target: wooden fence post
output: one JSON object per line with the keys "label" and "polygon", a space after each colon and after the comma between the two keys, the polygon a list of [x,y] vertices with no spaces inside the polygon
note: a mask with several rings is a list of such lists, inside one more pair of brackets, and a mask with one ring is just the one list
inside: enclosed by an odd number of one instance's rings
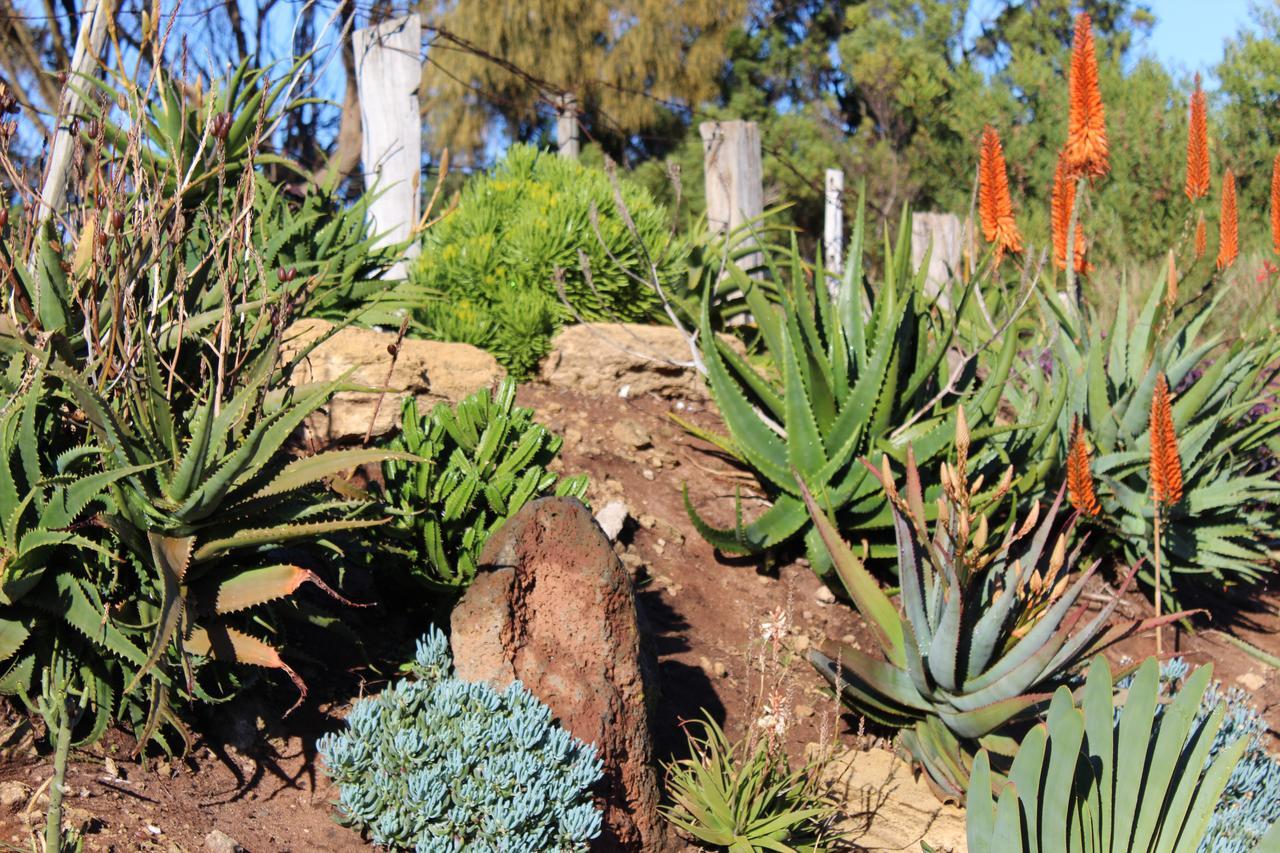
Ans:
{"label": "wooden fence post", "polygon": [[963,229],[959,216],[947,213],[912,213],[912,237],[911,248],[913,269],[918,270],[927,251],[931,249],[925,280],[925,291],[927,295],[934,297],[941,308],[949,308],[951,304],[950,293],[950,282],[962,278]]}
{"label": "wooden fence post", "polygon": [[[712,231],[727,235],[743,224],[759,219],[763,212],[763,190],[761,148],[758,126],[753,122],[735,120],[720,122],[704,122],[698,125],[703,144],[708,225]],[[754,253],[738,261],[746,270],[763,263],[762,254]],[[736,237],[735,246],[753,245],[756,241],[753,235],[746,234]]]}
{"label": "wooden fence post", "polygon": [[42,187],[38,219],[42,221],[53,216],[62,202],[73,152],[74,136],[69,126],[82,104],[81,92],[89,88],[80,76],[92,73],[96,62],[101,55],[113,10],[111,0],[88,0],[81,15],[80,26],[67,80],[63,89],[56,119],[54,138]]}
{"label": "wooden fence post", "polygon": [[[366,191],[376,189],[379,194],[369,207],[369,216],[374,232],[380,234],[379,245],[408,240],[418,222],[420,208],[421,126],[418,92],[421,78],[421,21],[416,13],[355,31],[353,41],[363,130],[362,157]],[[383,278],[404,279],[407,266],[402,261],[389,269]],[[414,242],[406,254],[415,257],[418,247]]]}
{"label": "wooden fence post", "polygon": [[825,176],[824,254],[824,262],[828,277],[828,287],[833,297],[836,295],[843,272],[843,218],[844,174],[841,169],[827,169]]}
{"label": "wooden fence post", "polygon": [[557,100],[556,141],[560,156],[570,158],[578,158],[580,151],[580,131],[575,96],[570,93],[564,93]]}

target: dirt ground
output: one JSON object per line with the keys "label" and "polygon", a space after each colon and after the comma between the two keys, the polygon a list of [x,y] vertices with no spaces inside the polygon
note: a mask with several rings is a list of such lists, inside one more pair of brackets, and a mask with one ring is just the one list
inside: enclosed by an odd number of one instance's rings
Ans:
{"label": "dirt ground", "polygon": [[[680,721],[697,718],[705,707],[733,736],[754,723],[760,707],[760,685],[747,656],[758,654],[760,625],[783,607],[791,627],[790,646],[797,650],[833,638],[869,646],[869,635],[849,607],[832,602],[810,570],[798,561],[764,574],[754,562],[721,557],[696,534],[684,511],[680,489],[687,482],[695,506],[721,524],[731,520],[736,487],[749,502],[753,484],[702,442],[690,437],[668,417],[673,411],[704,426],[715,425],[711,413],[665,400],[583,396],[538,385],[521,388],[520,403],[535,408],[541,421],[566,437],[561,466],[566,473],[589,473],[594,508],[616,497],[625,501],[633,519],[619,541],[622,559],[636,577],[639,603],[659,659],[660,694],[655,721],[656,748],[661,759],[680,755],[685,743]],[[330,804],[336,794],[318,768],[313,743],[320,734],[336,727],[367,676],[353,667],[341,671],[315,666],[302,669],[313,690],[308,704],[285,721],[278,717],[293,699],[288,686],[203,713],[195,750],[182,761],[150,761],[145,767],[128,757],[132,744],[120,734],[74,757],[68,784],[68,819],[87,826],[87,850],[232,850],[236,844],[249,851],[346,851],[365,847],[358,835],[335,824]],[[10,712],[8,743],[0,743],[0,841],[26,849],[31,827],[39,824],[51,765],[46,751],[34,749],[31,729]],[[787,696],[794,712],[787,740],[789,753],[799,759],[808,743],[836,739],[844,746],[873,744],[880,734],[839,713],[822,689],[822,680],[797,656],[790,664]],[[1273,740],[1280,725],[1280,677],[1210,632],[1177,635],[1167,630],[1165,642],[1194,664],[1213,662],[1218,679],[1247,688],[1267,715]],[[1280,594],[1274,585],[1231,609],[1231,633],[1279,654]],[[1154,640],[1139,637],[1111,653],[1138,657],[1154,652]],[[1149,606],[1135,595],[1123,604],[1131,616],[1149,613]],[[362,618],[395,618],[380,605]],[[1101,600],[1107,591],[1099,579],[1094,594]]]}

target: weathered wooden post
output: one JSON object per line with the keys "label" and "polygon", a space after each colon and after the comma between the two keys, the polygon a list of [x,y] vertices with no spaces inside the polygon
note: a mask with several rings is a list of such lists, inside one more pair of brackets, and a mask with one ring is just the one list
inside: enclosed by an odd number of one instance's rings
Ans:
{"label": "weathered wooden post", "polygon": [[108,0],[88,0],[81,15],[80,25],[67,80],[63,89],[56,119],[54,138],[42,187],[38,219],[43,220],[52,217],[60,206],[65,192],[69,167],[72,159],[74,137],[69,124],[80,110],[83,98],[81,93],[89,88],[80,76],[92,73],[103,49],[114,5]]}
{"label": "weathered wooden post", "polygon": [[[753,122],[735,120],[719,122],[704,122],[698,125],[703,144],[708,226],[713,232],[728,235],[740,226],[758,219],[763,213],[763,189],[761,147],[758,126]],[[744,269],[751,269],[763,262],[761,253],[752,253],[738,262]],[[736,237],[735,246],[753,245],[756,241],[750,233]]]}
{"label": "weathered wooden post", "polygon": [[828,277],[828,288],[832,296],[836,295],[843,272],[843,217],[844,173],[838,169],[827,169],[825,177],[824,253],[824,262]]}
{"label": "weathered wooden post", "polygon": [[580,153],[580,130],[575,96],[570,93],[564,93],[557,100],[556,141],[560,156],[570,158],[577,158]]}
{"label": "weathered wooden post", "polygon": [[926,251],[930,251],[928,268],[925,279],[925,291],[927,295],[935,297],[941,308],[950,308],[950,283],[963,277],[962,263],[964,231],[959,216],[947,213],[912,213],[912,268],[918,270],[924,259]]}
{"label": "weathered wooden post", "polygon": [[[421,23],[418,15],[412,14],[355,31],[354,38],[357,82],[363,128],[362,157],[366,191],[376,190],[379,194],[369,207],[369,215],[373,232],[380,234],[379,245],[408,240],[419,218],[421,158],[421,119],[418,93],[421,77]],[[406,276],[406,265],[402,261],[389,269],[383,278],[400,280]],[[411,257],[417,254],[417,244],[412,244],[407,253]]]}

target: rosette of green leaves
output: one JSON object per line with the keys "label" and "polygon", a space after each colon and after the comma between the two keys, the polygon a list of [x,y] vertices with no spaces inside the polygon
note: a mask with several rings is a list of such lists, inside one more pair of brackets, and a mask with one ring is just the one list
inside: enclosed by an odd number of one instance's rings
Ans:
{"label": "rosette of green leaves", "polygon": [[974,425],[975,459],[994,474],[1011,462],[1021,473],[1012,488],[1017,495],[1039,492],[1047,466],[1038,460],[1057,439],[1054,426],[1064,396],[1051,385],[1040,399],[1043,409],[1019,424],[1000,422],[1000,406],[1018,349],[1019,336],[1012,322],[984,348],[985,363],[960,352],[961,339],[975,336],[967,324],[977,279],[957,292],[953,310],[944,311],[925,289],[926,261],[915,274],[911,268],[909,220],[904,216],[896,248],[886,239],[884,280],[874,288],[865,279],[863,265],[863,216],[860,208],[852,233],[846,271],[836,297],[829,295],[823,263],[806,264],[795,246],[777,264],[766,254],[771,286],[779,291],[776,304],[748,275],[730,264],[726,271],[742,291],[771,363],[754,365],[712,332],[709,307],[704,299],[700,339],[707,383],[729,433],[713,439],[755,473],[770,503],[766,512],[747,522],[738,502],[733,527],[719,529],[703,518],[685,494],[686,509],[697,530],[714,546],[729,553],[757,554],[803,539],[812,566],[826,580],[832,565],[805,508],[798,477],[843,529],[856,530],[869,541],[871,558],[888,560],[896,552],[888,539],[893,517],[876,481],[857,460],[861,456],[887,454],[901,462],[909,445],[923,465],[943,457],[954,429],[957,405],[963,400]]}
{"label": "rosette of green leaves", "polygon": [[1271,411],[1269,386],[1280,368],[1280,341],[1270,335],[1246,333],[1230,341],[1203,332],[1223,296],[1183,313],[1172,312],[1155,287],[1135,315],[1123,294],[1111,322],[1045,298],[1045,314],[1058,324],[1053,349],[1067,380],[1070,397],[1057,424],[1064,448],[1073,418],[1079,417],[1093,446],[1092,474],[1101,482],[1097,491],[1102,511],[1095,524],[1111,536],[1128,562],[1145,561],[1139,576],[1149,586],[1153,584],[1154,511],[1149,480],[1151,401],[1157,376],[1163,371],[1174,393],[1172,411],[1183,475],[1183,500],[1162,510],[1162,553],[1165,594],[1177,603],[1181,584],[1255,582],[1270,571],[1268,552],[1280,538],[1280,484],[1262,462],[1266,448],[1280,438],[1280,412]]}
{"label": "rosette of green leaves", "polygon": [[414,461],[392,459],[383,464],[385,504],[394,521],[383,530],[387,545],[378,552],[398,554],[411,576],[436,592],[457,593],[474,579],[481,550],[492,532],[533,498],[551,494],[584,498],[588,481],[585,476],[562,478],[547,469],[564,441],[533,420],[533,410],[515,405],[516,383],[506,377],[495,392],[480,390],[453,406],[441,402],[426,416],[420,414],[413,396],[404,400],[400,432],[388,447],[412,456]]}
{"label": "rosette of green leaves", "polygon": [[898,741],[943,798],[962,799],[974,754],[980,745],[1008,757],[1015,746],[1009,735],[1046,703],[1055,687],[1068,681],[1088,656],[1129,635],[1182,616],[1109,625],[1119,594],[1086,622],[1079,599],[1097,564],[1078,576],[1074,570],[1080,549],[1067,550],[1074,521],[1058,522],[1062,491],[1042,517],[1037,503],[1021,523],[1012,523],[1000,543],[988,542],[992,527],[987,520],[1013,479],[1010,471],[993,495],[983,500],[966,473],[963,433],[957,439],[959,462],[943,467],[943,491],[930,532],[919,473],[909,456],[905,490],[900,493],[887,473],[880,475],[889,499],[897,542],[901,613],[810,496],[805,496],[817,529],[852,602],[873,629],[880,655],[835,642],[809,652],[810,661],[856,713],[902,730]]}
{"label": "rosette of green leaves", "polygon": [[770,750],[765,740],[752,744],[746,739],[732,744],[717,723],[709,716],[699,722],[704,736],[689,735],[691,757],[667,765],[667,791],[674,804],[662,810],[670,822],[702,843],[741,853],[761,853],[766,850],[811,853],[828,849],[839,835],[826,829],[838,810],[837,805],[820,791],[821,779],[813,763],[792,771],[784,754]]}
{"label": "rosette of green leaves", "polygon": [[[1248,741],[1242,736],[1209,758],[1226,709],[1220,706],[1205,719],[1197,716],[1213,667],[1199,667],[1159,715],[1159,665],[1153,657],[1146,660],[1123,695],[1119,716],[1110,667],[1100,655],[1091,663],[1078,706],[1068,686],[1056,690],[1045,722],[1032,728],[1021,741],[1006,780],[993,777],[987,752],[979,752],[968,787],[967,832],[969,849],[1034,853],[1065,850],[1124,851],[1196,851],[1205,837],[1212,816]],[[1258,851],[1280,848],[1279,824],[1259,841]]]}

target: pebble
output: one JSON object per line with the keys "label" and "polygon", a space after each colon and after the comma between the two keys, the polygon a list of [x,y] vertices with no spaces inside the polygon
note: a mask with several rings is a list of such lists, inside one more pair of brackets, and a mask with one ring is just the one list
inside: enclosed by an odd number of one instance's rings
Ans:
{"label": "pebble", "polygon": [[815,593],[815,597],[818,603],[825,605],[833,604],[836,600],[834,595],[829,588],[824,585],[817,588]]}
{"label": "pebble", "polygon": [[796,635],[792,640],[792,646],[796,652],[802,653],[808,650],[810,646],[810,638],[805,634],[801,633]]}
{"label": "pebble", "polygon": [[716,677],[721,678],[727,677],[728,673],[727,667],[721,661],[715,661],[713,665],[713,672]]}
{"label": "pebble", "polygon": [[615,499],[607,502],[595,516],[595,520],[610,541],[615,541],[625,525],[630,513],[626,502]]}
{"label": "pebble", "polygon": [[641,514],[638,519],[640,526],[646,529],[651,529],[656,526],[657,522],[656,517],[650,514]]}
{"label": "pebble", "polygon": [[638,450],[651,446],[652,440],[650,435],[644,428],[634,421],[624,420],[614,424],[609,434],[623,446],[634,450]]}
{"label": "pebble", "polygon": [[655,474],[653,470],[647,468],[642,471],[642,476],[648,481],[653,481],[655,478]]}
{"label": "pebble", "polygon": [[241,853],[243,847],[230,836],[221,830],[215,828],[204,837],[204,848],[211,853]]}
{"label": "pebble", "polygon": [[567,445],[577,445],[582,442],[583,436],[582,431],[574,427],[567,427],[564,432],[564,440]]}
{"label": "pebble", "polygon": [[794,713],[799,718],[806,719],[812,717],[815,713],[814,709],[810,706],[802,704],[797,704],[794,708]]}
{"label": "pebble", "polygon": [[845,644],[850,646],[857,647],[856,638],[853,634],[846,634],[841,637],[841,642]]}
{"label": "pebble", "polygon": [[25,803],[29,795],[29,789],[23,783],[15,781],[0,782],[0,808],[10,811],[16,811],[17,807]]}

